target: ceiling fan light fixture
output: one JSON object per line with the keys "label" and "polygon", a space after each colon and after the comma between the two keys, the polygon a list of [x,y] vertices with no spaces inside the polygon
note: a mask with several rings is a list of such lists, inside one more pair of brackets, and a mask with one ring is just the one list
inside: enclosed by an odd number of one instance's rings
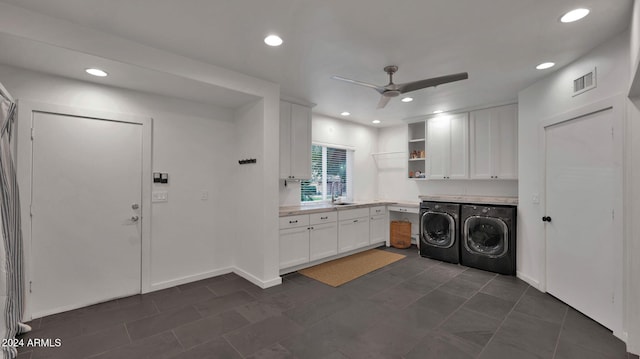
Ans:
{"label": "ceiling fan light fixture", "polygon": [[399,84],[395,84],[393,81],[393,75],[398,69],[398,67],[394,65],[385,66],[383,70],[389,75],[389,84],[382,86],[355,80],[335,75],[331,77],[333,79],[373,89],[381,95],[377,108],[380,109],[384,108],[393,97],[397,97],[403,94],[430,87],[435,87],[444,84],[468,79],[468,73],[465,72],[426,79]]}
{"label": "ceiling fan light fixture", "polygon": [[341,116],[349,116],[352,114],[349,112],[345,111],[341,113]]}
{"label": "ceiling fan light fixture", "polygon": [[413,98],[411,97],[405,97],[401,99],[401,101],[406,103],[414,101],[413,100]]}
{"label": "ceiling fan light fixture", "polygon": [[91,75],[98,77],[104,77],[108,76],[108,73],[103,70],[96,68],[88,68],[84,70],[86,71],[85,72]]}
{"label": "ceiling fan light fixture", "polygon": [[565,13],[559,20],[563,23],[569,23],[577,21],[587,16],[590,12],[590,10],[585,8],[578,8]]}
{"label": "ceiling fan light fixture", "polygon": [[271,34],[266,37],[265,36],[264,42],[269,46],[276,47],[282,45],[283,41],[278,35]]}
{"label": "ceiling fan light fixture", "polygon": [[379,120],[373,120],[372,123],[374,124],[378,124],[382,122]]}
{"label": "ceiling fan light fixture", "polygon": [[536,66],[536,69],[541,70],[547,69],[552,67],[555,66],[555,63],[551,62],[545,62]]}

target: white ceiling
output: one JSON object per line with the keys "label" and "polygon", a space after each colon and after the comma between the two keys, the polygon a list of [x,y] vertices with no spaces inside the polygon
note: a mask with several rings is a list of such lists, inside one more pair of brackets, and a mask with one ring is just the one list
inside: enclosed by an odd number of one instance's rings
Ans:
{"label": "white ceiling", "polygon": [[[203,82],[194,81],[171,74],[99,57],[11,35],[0,33],[0,63],[9,64],[37,71],[100,84],[152,93],[230,108],[235,108],[257,100],[258,97]],[[100,78],[89,75],[83,70],[90,66],[108,70],[109,76],[104,78]]]}
{"label": "white ceiling", "polygon": [[[375,119],[382,120],[381,126],[401,123],[403,119],[429,114],[436,109],[453,110],[515,101],[519,91],[549,73],[569,63],[597,45],[628,27],[633,0],[404,0],[392,1],[370,0],[135,0],[2,0],[5,2],[198,60],[278,83],[283,94],[316,103],[315,112],[336,117],[343,111],[352,112],[351,120],[369,124]],[[379,95],[373,90],[332,80],[332,74],[385,86],[389,79],[381,68],[391,64],[400,66],[394,80],[399,83],[467,71],[468,80],[412,92],[413,102],[405,104],[394,98],[385,109],[375,110]],[[588,7],[592,13],[583,20],[569,25],[557,21],[563,13],[575,7]],[[271,32],[281,35],[285,42],[280,48],[267,47],[262,41]],[[545,61],[557,62],[557,66],[549,70],[535,70],[535,65]],[[45,71],[56,72],[55,66],[60,65],[59,74],[68,76],[69,68],[55,62]],[[114,85],[128,87],[132,85],[114,80]],[[11,64],[6,55],[0,61]]]}

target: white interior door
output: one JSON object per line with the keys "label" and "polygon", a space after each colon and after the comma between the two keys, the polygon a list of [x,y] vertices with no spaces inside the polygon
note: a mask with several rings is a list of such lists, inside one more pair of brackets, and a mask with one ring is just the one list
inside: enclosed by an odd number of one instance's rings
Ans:
{"label": "white interior door", "polygon": [[545,128],[546,158],[546,216],[551,217],[551,222],[546,222],[547,291],[609,328],[615,323],[614,290],[615,272],[613,216],[616,172],[612,131],[613,127],[613,110],[609,109]]}
{"label": "white interior door", "polygon": [[33,112],[32,208],[31,269],[32,293],[30,299],[31,313],[34,318],[140,292],[141,286],[141,242],[140,215],[142,176],[142,125],[137,124],[55,114]]}

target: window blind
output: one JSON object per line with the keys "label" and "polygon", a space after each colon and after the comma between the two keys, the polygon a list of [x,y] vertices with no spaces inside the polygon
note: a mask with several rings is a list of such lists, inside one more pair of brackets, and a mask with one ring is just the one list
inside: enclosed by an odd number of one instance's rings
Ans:
{"label": "window blind", "polygon": [[353,151],[344,149],[333,148],[328,146],[312,145],[312,178],[308,181],[302,181],[301,188],[301,202],[320,201],[330,201],[333,193],[335,198],[339,198],[343,200],[351,200],[351,172],[352,155]]}

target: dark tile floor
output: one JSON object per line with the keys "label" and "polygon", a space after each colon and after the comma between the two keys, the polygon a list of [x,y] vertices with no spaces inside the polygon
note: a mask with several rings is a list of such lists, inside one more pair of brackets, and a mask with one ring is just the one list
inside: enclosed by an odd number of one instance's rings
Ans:
{"label": "dark tile floor", "polygon": [[401,250],[390,248],[386,250],[407,254],[406,258],[335,289],[297,274],[285,276],[283,285],[263,290],[232,274],[226,275],[152,293],[121,299],[32,321],[34,330],[23,338],[59,338],[63,342],[59,348],[40,348],[20,351],[19,359],[64,358],[172,359],[243,358],[404,358],[408,359],[485,358],[498,359],[565,358],[639,358],[626,353],[624,344],[604,328],[551,296],[541,293],[518,279],[418,257],[416,248]]}

